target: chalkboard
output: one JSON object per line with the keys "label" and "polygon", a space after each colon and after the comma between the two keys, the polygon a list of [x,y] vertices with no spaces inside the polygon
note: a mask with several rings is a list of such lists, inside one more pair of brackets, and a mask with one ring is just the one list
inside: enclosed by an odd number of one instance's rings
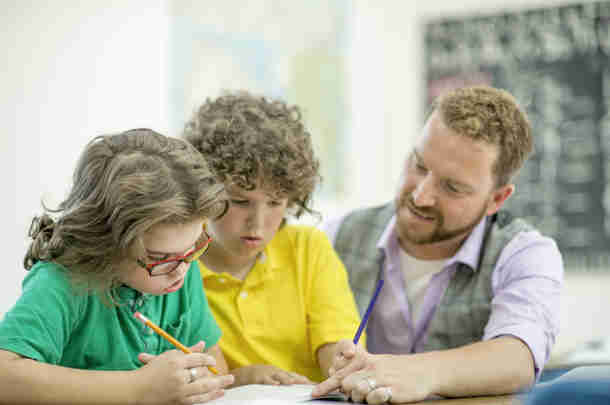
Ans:
{"label": "chalkboard", "polygon": [[510,91],[526,110],[532,122],[536,151],[515,179],[516,192],[506,204],[506,208],[537,226],[542,232],[556,240],[563,254],[567,269],[610,269],[610,2],[596,2],[488,16],[428,21],[425,26],[425,68],[427,87],[427,105],[437,95],[450,88],[471,84],[485,83]]}

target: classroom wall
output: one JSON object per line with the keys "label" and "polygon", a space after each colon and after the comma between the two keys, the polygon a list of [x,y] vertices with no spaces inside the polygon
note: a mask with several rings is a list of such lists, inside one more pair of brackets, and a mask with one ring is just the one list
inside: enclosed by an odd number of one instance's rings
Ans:
{"label": "classroom wall", "polygon": [[152,127],[160,131],[167,131],[167,94],[166,86],[167,20],[164,0],[110,1],[93,0],[84,2],[67,0],[48,2],[29,0],[10,1],[2,0],[0,18],[0,47],[3,51],[3,72],[0,77],[0,97],[2,109],[2,141],[1,158],[4,191],[2,201],[3,280],[0,284],[0,314],[4,313],[16,299],[20,291],[19,285],[24,273],[22,261],[26,246],[26,231],[34,214],[41,212],[41,197],[52,206],[65,196],[77,157],[84,145],[93,135],[141,126]]}
{"label": "classroom wall", "polygon": [[[143,126],[165,132],[169,130],[168,109],[168,14],[172,1],[166,0],[100,1],[56,0],[49,5],[41,1],[0,0],[1,49],[5,50],[5,67],[0,79],[3,132],[0,143],[3,193],[2,204],[4,280],[0,284],[0,316],[13,304],[20,291],[19,283],[24,274],[21,263],[26,245],[26,232],[32,216],[40,211],[40,197],[52,206],[65,195],[78,154],[86,142],[95,134]],[[423,84],[421,24],[429,18],[494,12],[572,3],[564,0],[513,0],[508,4],[502,0],[477,1],[430,0],[423,2],[353,0],[348,59],[351,120],[345,153],[351,164],[347,187],[352,191],[346,199],[339,201],[322,201],[318,207],[328,217],[354,207],[381,203],[392,197],[404,156],[421,125]],[[561,316],[568,321],[579,319],[578,327],[609,335],[595,323],[593,315],[584,317],[574,298]],[[581,277],[571,296],[590,290],[588,305],[601,301],[609,303],[601,288],[589,290]],[[576,345],[579,336],[565,340]]]}

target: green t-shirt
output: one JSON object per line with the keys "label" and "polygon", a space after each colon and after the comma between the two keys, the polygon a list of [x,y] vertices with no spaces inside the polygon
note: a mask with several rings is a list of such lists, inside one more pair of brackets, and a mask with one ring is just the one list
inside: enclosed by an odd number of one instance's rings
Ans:
{"label": "green t-shirt", "polygon": [[42,362],[74,368],[97,370],[133,370],[142,366],[136,356],[142,352],[158,354],[174,348],[170,343],[137,320],[132,313],[139,311],[186,346],[192,346],[201,340],[205,341],[207,349],[214,346],[221,336],[221,332],[210,311],[203,288],[197,263],[192,263],[182,288],[175,292],[160,296],[143,294],[126,286],[119,287],[117,293],[122,305],[113,307],[105,306],[97,295],[78,293],[71,284],[63,267],[50,262],[38,262],[24,278],[22,295],[0,322],[0,348]]}

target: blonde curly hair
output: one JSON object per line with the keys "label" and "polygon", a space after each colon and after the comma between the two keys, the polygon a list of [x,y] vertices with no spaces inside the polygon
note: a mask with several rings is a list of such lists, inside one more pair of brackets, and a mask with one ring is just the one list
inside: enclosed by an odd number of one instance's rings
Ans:
{"label": "blonde curly hair", "polygon": [[288,106],[285,102],[252,95],[245,91],[226,93],[215,99],[208,99],[186,124],[182,136],[188,141],[203,155],[218,178],[227,185],[235,185],[246,190],[252,190],[259,186],[266,188],[279,197],[287,198],[291,208],[295,208],[294,213],[298,219],[304,212],[315,213],[311,207],[312,193],[321,179],[319,172],[319,161],[314,155],[310,134],[305,128],[301,120],[301,112],[297,106]]}
{"label": "blonde curly hair", "polygon": [[[131,248],[135,247],[138,254],[142,254],[143,246],[141,238],[148,229],[159,223],[179,224],[220,215],[227,209],[223,185],[216,180],[200,153],[184,140],[166,137],[149,129],[135,129],[118,134],[97,136],[87,145],[78,162],[73,177],[73,184],[67,198],[55,210],[45,207],[45,213],[33,220],[28,233],[33,240],[24,259],[24,267],[29,270],[39,260],[54,262],[64,266],[75,285],[97,292],[104,298],[118,285],[119,263],[128,256]],[[51,215],[58,216],[55,221]]]}

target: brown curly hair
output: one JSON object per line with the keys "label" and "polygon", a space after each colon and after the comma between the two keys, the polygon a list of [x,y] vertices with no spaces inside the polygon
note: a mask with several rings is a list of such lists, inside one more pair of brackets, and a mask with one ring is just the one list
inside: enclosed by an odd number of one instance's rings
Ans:
{"label": "brown curly hair", "polygon": [[294,214],[298,219],[304,212],[315,213],[310,206],[313,192],[321,178],[319,171],[319,162],[314,155],[310,134],[304,127],[300,110],[297,106],[290,106],[280,100],[272,100],[243,91],[228,92],[213,100],[208,98],[185,126],[182,136],[191,143],[201,152],[213,171],[225,185],[235,185],[247,190],[253,190],[258,186],[266,188],[279,197],[288,199],[289,207],[295,209]]}
{"label": "brown curly hair", "polygon": [[498,147],[498,157],[492,169],[498,187],[508,184],[513,176],[520,168],[534,149],[530,123],[525,112],[520,109],[515,98],[507,91],[487,86],[475,86],[455,89],[439,96],[431,105],[430,114],[435,111],[439,111],[443,123],[458,134],[477,140],[483,141]]}
{"label": "brown curly hair", "polygon": [[[118,286],[121,261],[133,254],[132,246],[138,255],[143,255],[142,235],[153,226],[162,223],[179,224],[220,215],[226,208],[226,198],[223,185],[216,180],[202,156],[188,143],[179,139],[169,138],[148,129],[135,129],[118,134],[97,136],[85,147],[74,172],[72,190],[56,210],[45,207],[45,213],[33,220],[28,233],[33,240],[24,259],[24,267],[29,270],[36,262],[42,260],[55,262],[65,267],[72,281],[79,287],[99,293],[104,302],[108,302],[108,292],[113,303],[113,287]],[[56,221],[49,214],[58,216]]]}

